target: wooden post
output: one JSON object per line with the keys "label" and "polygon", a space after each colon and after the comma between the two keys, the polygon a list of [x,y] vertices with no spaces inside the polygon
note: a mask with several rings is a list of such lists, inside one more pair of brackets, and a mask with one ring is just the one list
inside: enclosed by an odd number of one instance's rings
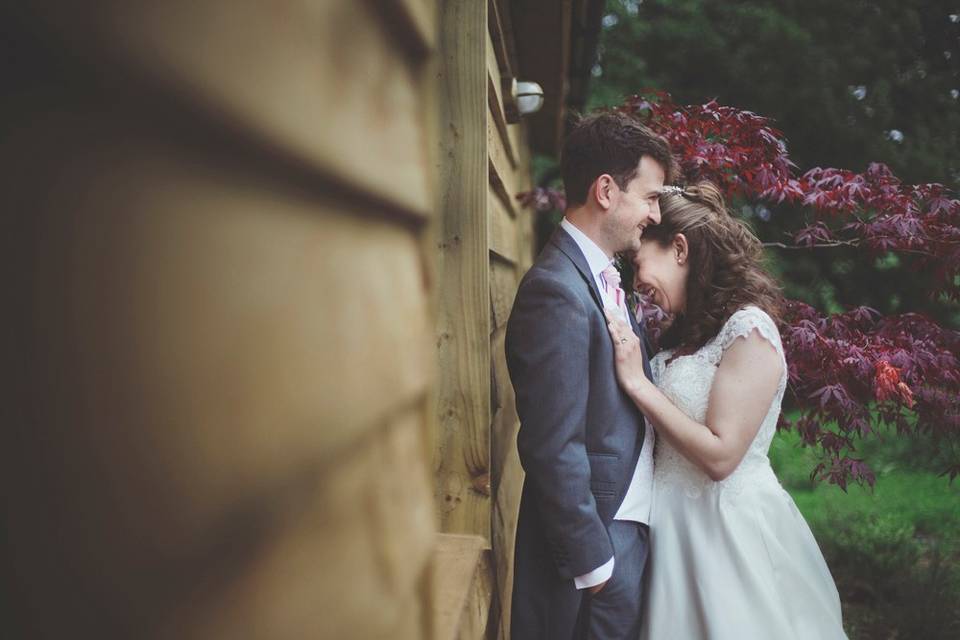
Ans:
{"label": "wooden post", "polygon": [[438,166],[440,205],[437,239],[438,255],[438,352],[439,360],[438,401],[438,435],[434,452],[441,530],[450,533],[478,534],[490,541],[490,344],[487,203],[488,182],[486,41],[487,37],[487,3],[474,0],[443,0],[440,4],[440,36],[438,82],[440,120]]}

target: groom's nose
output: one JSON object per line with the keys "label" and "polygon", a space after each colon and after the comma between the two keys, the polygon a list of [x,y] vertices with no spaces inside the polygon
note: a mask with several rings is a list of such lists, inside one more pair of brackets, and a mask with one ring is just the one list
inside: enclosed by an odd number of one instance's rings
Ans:
{"label": "groom's nose", "polygon": [[655,224],[659,224],[661,221],[661,216],[659,204],[660,203],[656,202],[651,205],[650,210],[650,220]]}

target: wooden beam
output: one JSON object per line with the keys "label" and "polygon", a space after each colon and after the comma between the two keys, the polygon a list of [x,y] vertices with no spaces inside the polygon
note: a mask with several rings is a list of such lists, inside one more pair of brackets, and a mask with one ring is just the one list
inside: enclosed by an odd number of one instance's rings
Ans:
{"label": "wooden beam", "polygon": [[438,406],[439,430],[435,451],[435,462],[441,531],[452,533],[477,534],[490,539],[490,430],[489,259],[487,217],[488,168],[487,145],[488,77],[486,61],[487,27],[487,4],[465,0],[443,0],[440,4],[440,52],[438,69],[441,136],[439,162],[440,215],[438,229],[438,287],[442,294],[438,302],[437,340],[439,364]]}
{"label": "wooden beam", "polygon": [[505,111],[501,74],[493,51],[494,46],[488,35],[486,47],[487,51],[486,59],[488,78],[488,99],[491,118],[499,133],[511,167],[515,168],[517,164],[515,151],[512,146],[512,142],[509,134]]}
{"label": "wooden beam", "polygon": [[501,74],[508,77],[514,77],[514,55],[509,44],[512,34],[508,30],[503,19],[509,15],[502,15],[497,0],[488,0],[488,11],[489,31],[494,47],[495,54]]}
{"label": "wooden beam", "polygon": [[480,536],[441,534],[438,538],[435,554],[434,584],[436,597],[433,640],[476,640],[483,637],[494,585],[494,569],[488,541]]}
{"label": "wooden beam", "polygon": [[[491,256],[492,255],[512,265],[516,265],[519,256],[518,245],[518,228],[515,220],[503,205],[499,197],[493,192],[491,187],[491,192],[488,197],[488,230]],[[494,283],[491,279],[491,288]]]}
{"label": "wooden beam", "polygon": [[512,21],[511,3],[516,0],[489,0],[490,6],[489,14],[492,19],[496,20],[495,25],[491,25],[491,34],[497,44],[497,53],[501,66],[502,71],[512,77],[516,76],[518,67],[514,33]]}

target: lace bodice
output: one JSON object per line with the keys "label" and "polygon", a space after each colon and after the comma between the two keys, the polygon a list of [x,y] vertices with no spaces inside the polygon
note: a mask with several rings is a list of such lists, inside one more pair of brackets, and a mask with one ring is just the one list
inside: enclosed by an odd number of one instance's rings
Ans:
{"label": "lace bodice", "polygon": [[787,368],[779,332],[771,317],[755,306],[747,306],[733,314],[723,326],[717,335],[696,352],[671,359],[674,350],[661,351],[651,361],[654,382],[677,407],[696,422],[704,423],[713,379],[724,352],[738,337],[745,337],[755,330],[775,348],[783,363],[783,372],[771,406],[745,456],[736,470],[724,480],[716,482],[678,452],[663,438],[658,438],[655,453],[655,483],[660,491],[682,490],[689,498],[698,498],[706,491],[718,491],[726,498],[732,497],[741,491],[747,478],[777,481],[770,468],[767,454],[775,432],[787,380]]}

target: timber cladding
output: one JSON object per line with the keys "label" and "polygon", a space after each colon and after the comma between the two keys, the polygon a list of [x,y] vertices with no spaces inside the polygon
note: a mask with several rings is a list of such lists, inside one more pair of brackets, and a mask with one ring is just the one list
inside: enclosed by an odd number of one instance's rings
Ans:
{"label": "timber cladding", "polygon": [[431,3],[410,2],[387,15],[368,2],[265,3],[164,1],[92,3],[4,10],[22,33],[22,60],[45,60],[19,78],[21,101],[5,109],[18,126],[3,144],[6,197],[22,207],[20,256],[26,340],[17,348],[27,367],[20,415],[30,419],[12,443],[20,485],[10,514],[18,637],[328,638],[419,638],[429,636],[429,575],[436,527],[429,463],[434,372],[430,271],[422,236],[435,214],[431,152]]}
{"label": "timber cladding", "polygon": [[518,71],[508,2],[406,0],[390,3],[344,0],[288,3],[98,0],[74,5],[41,2],[0,11],[19,61],[32,61],[14,75],[2,150],[4,194],[13,217],[6,236],[17,314],[11,360],[22,364],[11,407],[8,555],[12,637],[271,638],[507,638],[513,540],[522,474],[515,452],[517,419],[503,352],[503,332],[520,277],[533,260],[533,220],[516,205],[515,194],[531,187],[527,124],[507,122],[505,87]]}
{"label": "timber cladding", "polygon": [[[441,2],[439,83],[440,131],[454,134],[440,137],[440,217],[438,227],[438,338],[440,374],[437,389],[438,436],[435,452],[436,486],[441,531],[447,534],[474,534],[493,555],[490,565],[481,559],[464,565],[470,568],[450,581],[452,590],[467,594],[477,580],[493,583],[491,606],[469,625],[484,628],[489,637],[509,637],[513,545],[522,474],[515,448],[518,420],[504,356],[504,329],[520,278],[532,262],[533,230],[530,214],[517,208],[515,194],[531,187],[530,156],[525,124],[507,122],[504,92],[516,69],[515,55],[510,51],[509,13],[503,3],[473,3]],[[441,545],[459,545],[458,539],[441,537]],[[465,613],[463,627],[475,618]],[[486,577],[482,575],[489,565],[494,575]]]}

